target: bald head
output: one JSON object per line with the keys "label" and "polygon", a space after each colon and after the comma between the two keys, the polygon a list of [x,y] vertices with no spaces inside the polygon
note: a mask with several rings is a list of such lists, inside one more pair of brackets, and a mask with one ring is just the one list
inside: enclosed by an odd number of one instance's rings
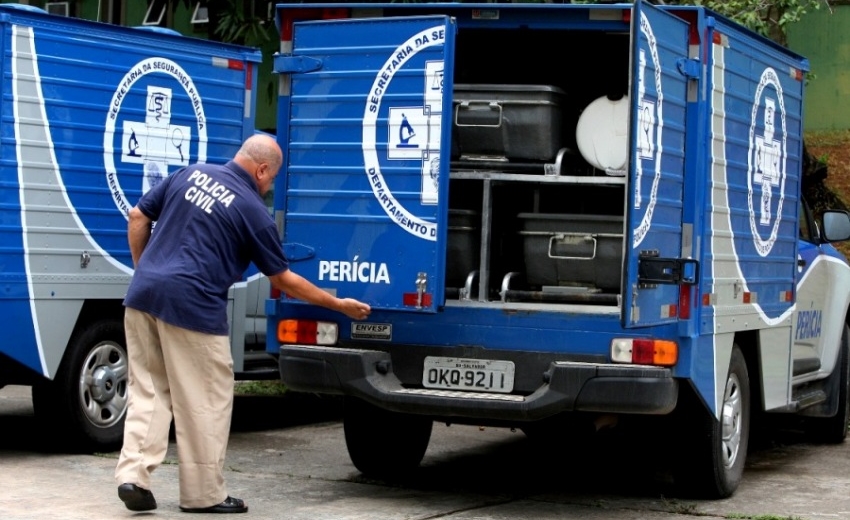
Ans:
{"label": "bald head", "polygon": [[282,151],[274,138],[263,134],[256,134],[246,139],[234,158],[235,162],[251,175],[259,190],[261,195],[265,195],[271,187],[282,164]]}
{"label": "bald head", "polygon": [[280,167],[282,163],[282,152],[275,139],[267,135],[261,134],[255,134],[245,140],[242,146],[235,157],[236,162],[242,164],[242,160],[247,159],[258,164],[267,164],[271,170],[276,172]]}

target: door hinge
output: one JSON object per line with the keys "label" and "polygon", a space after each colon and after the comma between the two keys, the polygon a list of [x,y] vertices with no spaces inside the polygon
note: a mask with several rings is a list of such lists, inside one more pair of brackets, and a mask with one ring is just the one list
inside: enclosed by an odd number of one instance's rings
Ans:
{"label": "door hinge", "polygon": [[318,59],[305,56],[281,55],[275,55],[273,61],[273,72],[278,74],[285,73],[303,73],[316,71],[321,69],[323,65],[322,61]]}
{"label": "door hinge", "polygon": [[296,243],[285,243],[283,246],[285,257],[291,262],[305,260],[315,257],[315,248],[304,244]]}
{"label": "door hinge", "polygon": [[700,69],[700,63],[698,60],[689,58],[679,58],[677,61],[677,67],[680,73],[684,76],[690,79],[696,79],[699,77]]}

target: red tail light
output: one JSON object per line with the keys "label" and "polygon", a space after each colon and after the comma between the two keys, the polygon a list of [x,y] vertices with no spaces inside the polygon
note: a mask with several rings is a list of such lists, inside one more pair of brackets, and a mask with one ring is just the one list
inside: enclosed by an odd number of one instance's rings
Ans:
{"label": "red tail light", "polygon": [[674,366],[678,360],[678,345],[675,341],[640,338],[616,338],[612,341],[610,354],[613,362],[663,366]]}
{"label": "red tail light", "polygon": [[332,345],[337,343],[338,337],[338,326],[336,323],[311,320],[291,319],[278,321],[277,332],[277,338],[280,343],[289,344],[316,345]]}

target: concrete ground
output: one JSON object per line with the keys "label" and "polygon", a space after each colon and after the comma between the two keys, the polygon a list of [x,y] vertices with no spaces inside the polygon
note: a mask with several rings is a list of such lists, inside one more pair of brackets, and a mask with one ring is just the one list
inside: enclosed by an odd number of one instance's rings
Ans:
{"label": "concrete ground", "polygon": [[[231,495],[245,499],[251,510],[238,518],[312,520],[428,520],[585,519],[590,520],[713,520],[719,519],[792,520],[850,519],[850,442],[835,446],[811,445],[791,432],[768,439],[752,448],[743,482],[733,498],[716,501],[690,501],[666,497],[665,475],[655,465],[658,456],[615,436],[608,443],[576,450],[538,450],[522,433],[501,429],[436,425],[420,473],[403,483],[367,480],[352,466],[345,448],[338,400],[307,398],[237,398],[225,474]],[[50,438],[62,432],[42,432],[35,429],[28,387],[0,388],[0,520],[104,520],[137,517],[169,519],[220,515],[187,515],[178,511],[176,449],[172,444],[165,464],[155,471],[153,489],[160,507],[151,513],[132,513],[118,500],[112,476],[117,454],[74,455],[50,453]]]}

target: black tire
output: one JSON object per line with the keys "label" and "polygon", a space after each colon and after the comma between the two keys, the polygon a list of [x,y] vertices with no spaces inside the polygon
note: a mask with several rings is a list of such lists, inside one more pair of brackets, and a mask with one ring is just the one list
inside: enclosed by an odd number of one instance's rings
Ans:
{"label": "black tire", "polygon": [[674,462],[674,484],[679,495],[695,498],[717,499],[729,497],[735,492],[742,478],[749,443],[751,398],[748,372],[745,359],[738,345],[733,348],[724,391],[720,421],[706,408],[693,392],[685,391],[678,411],[681,430],[679,434],[679,455]]}
{"label": "black tire", "polygon": [[350,458],[355,467],[366,476],[383,479],[404,476],[417,468],[423,459],[432,432],[433,420],[428,417],[393,412],[382,409],[356,398],[349,397],[345,399],[344,416],[344,430],[346,443]]}
{"label": "black tire", "polygon": [[62,433],[57,448],[75,451],[110,451],[120,448],[123,438],[124,420],[126,415],[128,391],[128,362],[123,324],[120,320],[103,320],[84,327],[73,335],[55,379],[34,385],[32,389],[33,404],[37,421]]}
{"label": "black tire", "polygon": [[804,426],[807,433],[814,441],[833,444],[842,443],[846,439],[850,425],[850,329],[845,323],[839,346],[839,357],[837,367],[838,384],[836,388],[838,403],[838,409],[836,414],[830,417],[808,417],[804,419]]}

